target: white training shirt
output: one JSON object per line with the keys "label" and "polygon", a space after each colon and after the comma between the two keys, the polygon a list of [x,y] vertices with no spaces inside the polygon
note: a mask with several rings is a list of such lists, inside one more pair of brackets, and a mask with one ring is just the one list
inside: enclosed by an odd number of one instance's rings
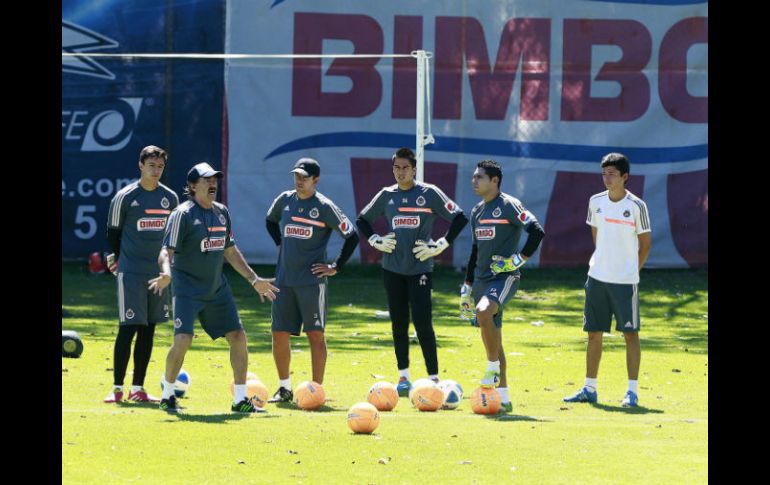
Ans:
{"label": "white training shirt", "polygon": [[651,231],[650,220],[646,204],[626,189],[626,196],[618,202],[611,202],[607,191],[595,195],[590,198],[586,223],[597,228],[596,246],[589,263],[588,276],[605,283],[626,284],[637,284],[639,280],[639,252],[638,235]]}

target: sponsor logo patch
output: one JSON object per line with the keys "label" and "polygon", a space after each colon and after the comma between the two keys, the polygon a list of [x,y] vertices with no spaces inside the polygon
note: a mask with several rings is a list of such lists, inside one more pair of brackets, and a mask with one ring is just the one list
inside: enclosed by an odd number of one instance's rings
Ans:
{"label": "sponsor logo patch", "polygon": [[340,231],[344,234],[348,234],[353,231],[353,226],[347,218],[345,218],[341,224],[339,226]]}
{"label": "sponsor logo patch", "polygon": [[225,247],[225,237],[212,237],[208,238],[201,239],[201,252],[218,251],[223,251]]}
{"label": "sponsor logo patch", "polygon": [[130,207],[138,207],[140,204],[135,200],[131,203]]}
{"label": "sponsor logo patch", "polygon": [[163,231],[165,227],[166,223],[166,218],[142,218],[137,221],[137,231]]}
{"label": "sponsor logo patch", "polygon": [[399,215],[393,217],[391,226],[393,229],[402,228],[410,228],[415,229],[420,226],[420,216],[403,216]]}
{"label": "sponsor logo patch", "polygon": [[519,214],[519,219],[522,223],[526,224],[533,220],[534,218],[533,214],[526,210]]}
{"label": "sponsor logo patch", "polygon": [[494,226],[490,227],[479,227],[475,229],[475,235],[477,240],[490,240],[495,238],[495,227]]}
{"label": "sponsor logo patch", "polygon": [[444,206],[447,211],[451,213],[454,213],[457,208],[457,207],[453,202],[449,201]]}
{"label": "sponsor logo patch", "polygon": [[284,227],[284,237],[289,237],[303,239],[310,239],[313,234],[313,229],[312,227],[289,224]]}

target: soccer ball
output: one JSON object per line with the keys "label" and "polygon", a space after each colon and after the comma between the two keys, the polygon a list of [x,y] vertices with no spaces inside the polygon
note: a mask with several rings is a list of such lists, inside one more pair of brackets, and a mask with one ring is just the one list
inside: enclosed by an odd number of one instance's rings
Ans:
{"label": "soccer ball", "polygon": [[423,378],[415,380],[412,384],[409,393],[409,398],[411,401],[413,393],[419,388],[424,387],[436,387],[436,383],[432,380],[428,378]]}
{"label": "soccer ball", "polygon": [[456,409],[461,403],[463,396],[463,390],[459,383],[450,379],[439,381],[438,387],[442,390],[444,397],[444,403],[441,409]]}
{"label": "soccer ball", "polygon": [[412,392],[411,401],[416,408],[421,411],[435,411],[441,407],[444,401],[444,394],[434,382],[432,386],[422,386],[416,389]]}
{"label": "soccer ball", "polygon": [[350,429],[356,433],[371,433],[377,428],[380,420],[379,412],[373,405],[367,402],[360,402],[353,405],[349,410],[347,416],[347,423]]}
{"label": "soccer ball", "polygon": [[[254,373],[250,371],[247,374],[246,380],[247,380],[246,384],[248,384],[248,381],[252,380],[259,381],[259,380],[258,376]],[[230,387],[231,395],[234,395],[234,380],[235,379],[231,380]]]}
{"label": "soccer ball", "polygon": [[380,411],[389,411],[395,408],[399,401],[399,397],[395,385],[385,381],[381,381],[374,384],[370,389],[367,397],[367,401],[376,407]]}
{"label": "soccer ball", "polygon": [[[189,388],[191,381],[190,375],[183,369],[180,369],[176,380],[174,384],[174,392],[176,397],[180,398],[184,396]],[[163,385],[164,375],[161,378],[161,388],[163,391]]]}
{"label": "soccer ball", "polygon": [[313,410],[320,408],[324,404],[325,398],[325,393],[323,387],[315,381],[304,381],[298,385],[294,392],[294,401],[300,409]]}
{"label": "soccer ball", "polygon": [[490,388],[479,387],[472,393],[471,400],[472,411],[477,414],[495,414],[500,409],[501,403],[499,395],[496,389]]}

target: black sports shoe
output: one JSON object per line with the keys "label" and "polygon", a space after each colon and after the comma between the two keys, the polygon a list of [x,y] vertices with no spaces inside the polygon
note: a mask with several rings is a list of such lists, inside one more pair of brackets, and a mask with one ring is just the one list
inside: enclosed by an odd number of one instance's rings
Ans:
{"label": "black sports shoe", "polygon": [[283,387],[279,387],[279,388],[272,397],[267,401],[270,403],[287,402],[291,402],[293,399],[293,392],[289,389]]}
{"label": "black sports shoe", "polygon": [[178,406],[176,398],[177,396],[173,395],[169,398],[165,399],[161,399],[159,406],[161,410],[174,413],[179,412],[182,408]]}
{"label": "black sports shoe", "polygon": [[253,404],[252,400],[246,397],[238,403],[234,403],[231,408],[232,412],[245,413],[263,413],[268,411],[264,409],[257,407]]}

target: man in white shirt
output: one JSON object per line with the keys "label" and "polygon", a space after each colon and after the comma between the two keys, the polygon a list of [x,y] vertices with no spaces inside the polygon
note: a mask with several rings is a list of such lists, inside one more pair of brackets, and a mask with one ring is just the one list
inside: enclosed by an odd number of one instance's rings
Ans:
{"label": "man in white shirt", "polygon": [[586,223],[590,225],[595,248],[589,263],[588,279],[585,285],[584,329],[588,334],[585,384],[576,394],[562,399],[566,402],[597,402],[597,379],[602,350],[603,332],[610,332],[612,315],[615,315],[617,331],[623,332],[626,344],[626,360],[628,376],[628,389],[621,403],[623,407],[638,407],[638,377],[641,355],[639,335],[639,301],[638,292],[639,272],[648,257],[651,247],[651,227],[646,204],[625,188],[630,174],[629,159],[620,153],[609,153],[601,160],[602,180],[608,190],[590,197]]}

